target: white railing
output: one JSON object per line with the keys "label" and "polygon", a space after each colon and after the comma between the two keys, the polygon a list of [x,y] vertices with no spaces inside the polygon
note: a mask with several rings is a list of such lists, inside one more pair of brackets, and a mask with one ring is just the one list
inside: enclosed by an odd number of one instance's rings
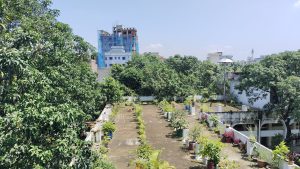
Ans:
{"label": "white railing", "polygon": [[[253,144],[250,143],[249,137],[242,133],[230,127],[226,129],[226,131],[230,130],[234,132],[234,139],[240,139],[242,143],[247,143],[247,151],[251,151],[252,152],[247,152],[248,156],[250,154],[252,154],[253,148],[256,147],[256,150],[261,153],[261,152],[265,155],[262,155],[264,159],[262,159],[271,164],[273,163],[272,157],[273,159],[273,154],[272,150],[264,146],[257,142],[256,142]],[[282,169],[290,169],[299,168],[299,166],[295,165],[288,165],[288,162],[283,160],[282,160],[280,161],[279,162],[279,168]],[[213,123],[210,121],[210,114],[206,113],[201,113],[207,116],[207,120],[209,124]],[[219,122],[219,127],[221,127],[225,129],[226,127],[220,120]],[[222,130],[220,130],[221,134],[223,134]],[[254,146],[252,147],[250,146]]]}
{"label": "white railing", "polygon": [[237,139],[238,139],[245,144],[246,144],[249,139],[247,136],[240,132],[232,128],[231,129],[234,133],[234,138]]}
{"label": "white railing", "polygon": [[112,106],[110,105],[106,105],[105,107],[97,119],[94,126],[93,127],[90,132],[87,132],[87,136],[85,140],[86,141],[90,141],[94,143],[96,143],[101,142],[101,138],[103,134],[102,131],[102,126],[104,122],[109,121],[109,117],[112,111]]}

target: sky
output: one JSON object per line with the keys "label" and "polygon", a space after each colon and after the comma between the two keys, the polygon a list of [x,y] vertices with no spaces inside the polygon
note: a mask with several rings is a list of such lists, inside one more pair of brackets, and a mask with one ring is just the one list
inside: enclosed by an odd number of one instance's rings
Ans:
{"label": "sky", "polygon": [[234,60],[244,60],[251,55],[251,50],[254,49],[254,57],[282,52],[288,50],[296,50],[300,49],[300,0],[71,0],[53,0],[52,8],[60,10],[59,21],[69,24],[75,34],[79,35],[94,46],[97,47],[97,30],[104,30],[112,32],[112,25],[121,24],[127,27],[135,27],[138,33],[140,53],[147,52],[159,52],[161,56],[168,57],[176,54],[185,55],[192,55],[197,57],[201,60],[205,60],[208,52],[222,52],[226,55],[233,55]]}

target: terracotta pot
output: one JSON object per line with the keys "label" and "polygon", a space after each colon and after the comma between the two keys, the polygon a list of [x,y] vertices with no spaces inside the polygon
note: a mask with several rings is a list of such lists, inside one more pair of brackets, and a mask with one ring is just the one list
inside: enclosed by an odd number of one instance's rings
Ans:
{"label": "terracotta pot", "polygon": [[226,143],[232,143],[232,138],[230,137],[226,137]]}
{"label": "terracotta pot", "polygon": [[209,161],[207,165],[207,169],[215,169],[215,165],[213,161]]}
{"label": "terracotta pot", "polygon": [[194,141],[190,141],[192,142],[189,142],[189,150],[194,150],[195,146],[196,143]]}
{"label": "terracotta pot", "polygon": [[257,159],[257,164],[259,168],[261,168],[266,167],[267,163],[268,162],[262,161],[264,160]]}

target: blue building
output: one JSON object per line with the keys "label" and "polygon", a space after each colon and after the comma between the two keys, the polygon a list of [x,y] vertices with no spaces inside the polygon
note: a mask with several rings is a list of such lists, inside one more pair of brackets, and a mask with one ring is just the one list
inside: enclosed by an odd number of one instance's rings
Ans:
{"label": "blue building", "polygon": [[97,57],[98,68],[103,68],[110,67],[114,64],[125,64],[132,59],[132,56],[140,54],[139,53],[138,41],[137,30],[134,28],[125,28],[121,25],[117,25],[113,27],[113,29],[112,34],[109,33],[103,30],[98,31],[98,59]]}

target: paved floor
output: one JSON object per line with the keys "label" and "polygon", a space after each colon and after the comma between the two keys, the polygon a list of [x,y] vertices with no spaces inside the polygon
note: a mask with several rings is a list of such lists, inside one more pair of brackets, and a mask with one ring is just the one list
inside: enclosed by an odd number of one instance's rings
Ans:
{"label": "paved floor", "polygon": [[163,117],[163,116],[155,105],[143,105],[143,119],[145,120],[146,132],[147,139],[150,145],[151,145],[156,149],[158,149],[162,151],[160,155],[160,159],[167,161],[172,165],[176,167],[176,169],[196,169],[201,167],[195,167],[199,165],[198,163],[193,161],[189,152],[182,148],[182,143],[180,139],[176,138],[172,138],[173,130],[172,128],[168,126],[170,124]]}
{"label": "paved floor", "polygon": [[119,112],[116,118],[116,130],[114,133],[113,139],[110,142],[108,147],[109,147],[108,157],[116,167],[118,169],[134,168],[135,167],[129,165],[131,161],[135,159],[136,150],[139,143],[137,138],[138,136],[136,127],[137,125],[135,120],[134,113],[133,111],[127,111],[131,108],[129,107],[122,107]]}
{"label": "paved floor", "polygon": [[[155,105],[143,105],[143,118],[145,122],[146,128],[146,132],[147,140],[154,148],[162,151],[160,155],[160,159],[167,161],[178,169],[203,169],[207,168],[199,162],[193,160],[193,153],[186,150],[183,146],[181,139],[173,137],[172,138],[173,130],[170,126],[169,128],[169,123],[163,117],[163,116]],[[116,119],[117,130],[114,132],[114,136],[109,145],[109,151],[108,155],[110,159],[117,168],[118,169],[134,168],[134,166],[129,166],[130,162],[135,159],[135,151],[138,145],[138,136],[136,127],[137,125],[135,121],[134,112],[128,111],[129,107],[122,107],[119,112]],[[222,157],[227,156],[229,160],[236,160],[240,164],[240,168],[245,169],[251,168],[251,162],[242,159],[238,149],[231,146],[231,144],[226,144],[222,151]],[[188,120],[191,128],[197,123],[196,116],[188,116]],[[204,134],[207,135],[212,139],[218,139],[216,135],[211,132],[204,130]],[[179,104],[175,106],[178,109],[183,109],[183,105]]]}

